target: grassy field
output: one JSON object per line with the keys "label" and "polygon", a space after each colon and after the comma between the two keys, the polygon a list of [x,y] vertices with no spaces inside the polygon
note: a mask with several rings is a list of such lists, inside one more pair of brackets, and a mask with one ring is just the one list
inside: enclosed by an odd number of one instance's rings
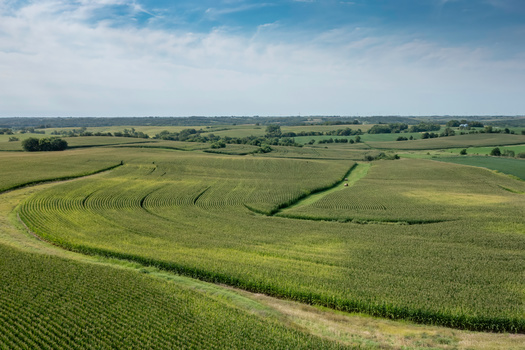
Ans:
{"label": "grassy field", "polygon": [[460,157],[442,157],[436,158],[436,160],[454,163],[486,168],[515,176],[525,181],[525,159],[519,159],[503,157],[471,156],[462,156]]}
{"label": "grassy field", "polygon": [[[375,163],[366,176],[347,189],[331,193],[311,205],[279,213],[308,220],[259,215],[253,212],[270,214],[313,192],[339,183],[353,164],[348,161],[311,160],[246,157],[234,157],[162,150],[136,149],[133,155],[128,154],[124,166],[102,175],[55,186],[32,196],[20,206],[20,215],[32,230],[46,239],[69,249],[87,253],[128,259],[211,281],[229,284],[245,289],[350,311],[360,311],[375,315],[471,329],[524,331],[523,306],[524,235],[523,196],[500,187],[523,193],[525,184],[481,169],[421,160],[385,161]],[[392,221],[398,225],[369,224],[376,221]],[[340,221],[317,221],[326,218]]]}
{"label": "grassy field", "polygon": [[384,149],[413,150],[427,150],[436,149],[459,148],[499,146],[525,144],[525,135],[499,134],[474,134],[460,135],[448,137],[428,139],[421,139],[410,141],[378,142],[366,142],[371,148]]}
{"label": "grassy field", "polygon": [[[495,148],[493,147],[469,147],[471,148],[467,148],[467,154],[474,155],[490,155],[490,152]],[[516,155],[523,152],[525,153],[525,145],[516,145],[512,146],[508,146],[500,147],[502,154],[505,150],[514,151]],[[455,154],[459,154],[463,148],[455,148],[457,149],[452,149],[446,150],[449,152]]]}

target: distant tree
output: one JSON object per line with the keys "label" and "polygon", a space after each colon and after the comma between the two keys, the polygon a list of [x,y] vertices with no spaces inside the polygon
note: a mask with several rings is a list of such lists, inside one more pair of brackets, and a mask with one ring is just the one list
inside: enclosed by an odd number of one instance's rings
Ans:
{"label": "distant tree", "polygon": [[9,141],[8,139],[9,142],[15,141],[19,141],[19,139],[18,138],[13,136],[14,137],[9,137]]}
{"label": "distant tree", "polygon": [[502,154],[502,156],[509,157],[515,157],[515,152],[512,150],[504,150]]}
{"label": "distant tree", "polygon": [[454,136],[455,135],[455,131],[452,129],[448,127],[439,135],[442,137],[450,136]]}
{"label": "distant tree", "polygon": [[29,152],[42,151],[58,151],[65,150],[68,146],[67,142],[59,138],[43,138],[39,139],[35,138],[29,138],[21,142],[24,150]]}
{"label": "distant tree", "polygon": [[467,150],[466,149],[462,149],[460,152],[461,155],[467,155]]}
{"label": "distant tree", "polygon": [[222,141],[216,141],[218,142],[214,142],[211,144],[211,148],[213,149],[224,148],[226,147],[226,144]]}
{"label": "distant tree", "polygon": [[262,144],[260,147],[259,152],[262,153],[268,153],[272,151],[272,149],[269,145],[265,144]]}
{"label": "distant tree", "polygon": [[495,147],[497,148],[492,149],[490,153],[491,156],[501,156],[501,149],[500,151],[499,147]]}
{"label": "distant tree", "polygon": [[360,143],[361,142],[361,138],[359,135],[355,137],[355,143]]}
{"label": "distant tree", "polygon": [[32,152],[39,151],[40,149],[39,144],[39,140],[36,138],[31,137],[22,141],[22,146],[25,151]]}
{"label": "distant tree", "polygon": [[410,132],[419,132],[432,131],[436,131],[440,130],[441,126],[439,124],[433,123],[426,123],[422,122],[417,125],[415,125],[411,126],[408,130]]}
{"label": "distant tree", "polygon": [[68,145],[67,141],[64,140],[59,138],[52,138],[51,141],[51,150],[54,151],[61,151],[67,149]]}
{"label": "distant tree", "polygon": [[281,128],[279,125],[275,125],[271,124],[267,126],[266,131],[266,137],[279,137],[282,135]]}
{"label": "distant tree", "polygon": [[447,122],[446,126],[449,127],[459,127],[461,125],[460,121],[456,120],[451,120]]}
{"label": "distant tree", "polygon": [[471,121],[467,123],[470,125],[468,126],[473,127],[484,127],[484,124],[478,121]]}

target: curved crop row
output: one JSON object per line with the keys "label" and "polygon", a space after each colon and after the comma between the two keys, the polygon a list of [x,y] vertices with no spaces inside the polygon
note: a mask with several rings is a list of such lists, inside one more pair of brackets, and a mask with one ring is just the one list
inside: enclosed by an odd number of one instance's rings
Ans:
{"label": "curved crop row", "polygon": [[[436,222],[430,225],[342,225],[334,222],[293,220],[255,215],[245,208],[265,213],[287,205],[310,193],[333,186],[348,169],[339,162],[313,162],[292,160],[213,158],[206,158],[156,163],[157,170],[148,173],[130,165],[94,181],[81,180],[73,184],[59,185],[34,195],[20,206],[20,216],[35,233],[66,248],[83,252],[134,260],[212,281],[218,281],[252,290],[347,310],[357,310],[393,318],[408,318],[418,322],[434,323],[472,329],[523,331],[522,297],[525,238],[514,233],[525,220],[520,214],[525,197],[501,189],[499,185],[519,189],[512,179],[493,178],[494,174],[453,167],[432,162],[421,165],[419,160],[381,162],[371,168],[367,176],[350,188],[327,194],[319,203],[356,203],[347,199],[357,194],[362,197],[359,218],[346,209],[322,208],[311,205],[287,210],[286,214],[326,218],[409,223]],[[455,217],[455,222],[438,222],[447,217]],[[457,205],[458,198],[467,204]],[[376,210],[382,204],[386,209]]]}

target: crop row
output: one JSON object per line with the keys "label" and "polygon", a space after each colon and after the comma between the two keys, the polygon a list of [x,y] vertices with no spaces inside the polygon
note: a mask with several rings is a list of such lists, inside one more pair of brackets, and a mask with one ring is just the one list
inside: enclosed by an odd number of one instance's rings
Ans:
{"label": "crop row", "polygon": [[[455,220],[426,225],[355,225],[348,223],[297,220],[253,215],[242,204],[253,209],[270,208],[284,199],[334,183],[347,171],[335,162],[325,162],[325,177],[315,163],[312,172],[296,170],[309,163],[292,159],[276,162],[265,159],[239,163],[218,159],[192,164],[187,158],[183,163],[157,164],[158,169],[148,175],[136,175],[132,163],[102,178],[55,186],[33,196],[20,206],[20,216],[35,233],[69,249],[138,261],[207,280],[229,284],[256,291],[347,310],[356,310],[393,318],[408,318],[420,322],[441,324],[472,329],[523,331],[522,274],[525,264],[521,251],[525,248],[525,237],[516,233],[525,220],[521,214],[525,197],[501,189],[500,185],[518,190],[525,186],[515,180],[495,175],[487,171],[431,161],[407,160],[380,162],[372,167],[367,175],[353,186],[327,195],[323,201],[335,196],[362,197],[364,203],[386,206],[387,210],[360,210],[366,214],[373,211],[382,213],[381,220],[420,222],[453,217]],[[328,212],[349,211],[311,206],[303,207],[319,218]],[[98,197],[118,200],[126,205],[89,206]],[[187,204],[171,206],[171,198],[184,197]],[[317,184],[309,177],[313,174],[324,181]],[[268,165],[273,173],[263,173],[262,167]],[[150,180],[160,170],[159,174],[168,173],[155,180]],[[86,209],[80,205],[85,198]]]}
{"label": "crop row", "polygon": [[0,263],[0,348],[19,349],[37,348],[48,349],[148,348],[192,348],[196,349],[247,348],[341,348],[345,347],[288,328],[271,319],[264,319],[193,290],[180,287],[176,284],[105,266],[98,266],[20,252],[0,245],[0,252],[3,258]]}

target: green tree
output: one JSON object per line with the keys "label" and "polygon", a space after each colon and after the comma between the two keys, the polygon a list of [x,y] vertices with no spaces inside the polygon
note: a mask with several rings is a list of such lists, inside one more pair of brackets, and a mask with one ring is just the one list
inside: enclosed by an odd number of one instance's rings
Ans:
{"label": "green tree", "polygon": [[268,125],[266,129],[266,137],[279,137],[282,135],[281,128],[279,125],[275,125],[271,124],[272,125]]}
{"label": "green tree", "polygon": [[439,135],[442,137],[450,136],[454,136],[455,135],[455,131],[452,129],[448,127]]}
{"label": "green tree", "polygon": [[31,137],[22,141],[22,146],[25,151],[32,152],[39,151],[40,149],[39,144],[39,140],[36,138]]}
{"label": "green tree", "polygon": [[492,149],[490,153],[491,156],[501,156],[501,151],[499,147],[495,147],[497,148]]}
{"label": "green tree", "polygon": [[68,145],[68,144],[65,140],[58,138],[52,138],[51,141],[51,150],[54,151],[61,151],[67,149]]}
{"label": "green tree", "polygon": [[466,155],[467,153],[467,149],[462,149],[460,152],[461,155]]}
{"label": "green tree", "polygon": [[35,138],[28,138],[22,142],[22,146],[25,151],[33,152],[38,151],[58,151],[65,150],[68,146],[67,142],[59,138],[43,138],[39,139]]}

